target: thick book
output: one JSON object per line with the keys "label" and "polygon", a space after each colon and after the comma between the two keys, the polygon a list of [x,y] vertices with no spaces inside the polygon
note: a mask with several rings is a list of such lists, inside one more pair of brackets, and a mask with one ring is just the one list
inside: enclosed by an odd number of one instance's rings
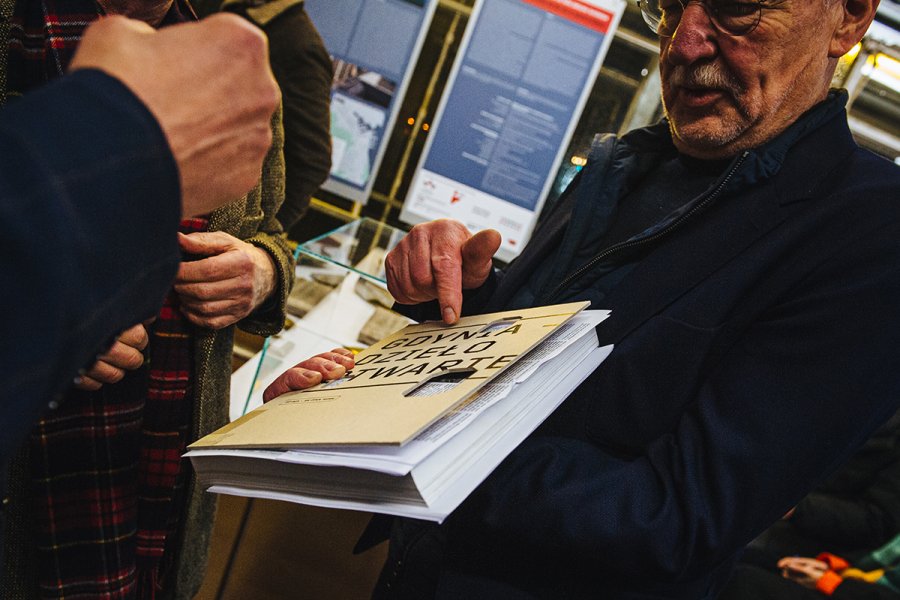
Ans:
{"label": "thick book", "polygon": [[[602,362],[612,348],[598,348],[595,328],[609,313],[605,311],[581,311],[585,304],[577,303],[465,318],[455,328],[432,323],[410,326],[358,355],[358,366],[336,386],[323,385],[306,391],[313,402],[287,403],[280,413],[345,400],[356,402],[367,396],[358,411],[372,411],[380,402],[396,413],[398,397],[431,403],[430,416],[422,415],[413,420],[396,419],[403,427],[385,427],[382,420],[359,415],[354,421],[370,431],[334,439],[335,426],[326,427],[327,434],[313,437],[306,428],[289,442],[281,426],[276,433],[259,431],[260,418],[250,414],[192,445],[189,454],[202,485],[214,492],[400,515],[441,521]],[[450,365],[437,376],[415,366],[446,359],[453,354],[468,355],[479,359]],[[439,333],[462,333],[453,351]],[[243,424],[255,424],[253,436],[234,437]],[[344,386],[355,391],[335,401],[334,391]],[[362,379],[366,366],[382,371],[378,376]],[[402,378],[411,370],[422,377],[412,380]],[[384,365],[374,362],[398,350]],[[414,347],[419,361],[408,363]],[[334,411],[335,419],[345,419],[343,411]],[[382,377],[399,380],[383,386]],[[317,412],[313,418],[321,424],[323,416]],[[427,344],[409,343],[424,337]],[[480,352],[494,347],[497,354]],[[495,342],[484,349],[475,345]],[[253,412],[267,410],[271,403]],[[359,396],[360,388],[370,393]]]}
{"label": "thick book", "polygon": [[410,325],[357,354],[355,368],[343,378],[308,389],[285,394],[197,441],[189,448],[291,448],[311,445],[382,444],[403,444],[476,391],[587,306],[586,301],[467,317],[450,326],[435,322]]}

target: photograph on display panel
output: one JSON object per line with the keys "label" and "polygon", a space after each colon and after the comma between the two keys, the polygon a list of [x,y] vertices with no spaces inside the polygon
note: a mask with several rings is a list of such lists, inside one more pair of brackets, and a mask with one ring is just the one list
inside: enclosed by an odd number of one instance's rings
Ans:
{"label": "photograph on display panel", "polygon": [[335,75],[332,86],[332,170],[322,189],[358,203],[365,203],[371,191],[399,106],[436,6],[437,0],[355,0],[337,3],[332,0],[306,0],[306,10],[322,37],[334,64]]}

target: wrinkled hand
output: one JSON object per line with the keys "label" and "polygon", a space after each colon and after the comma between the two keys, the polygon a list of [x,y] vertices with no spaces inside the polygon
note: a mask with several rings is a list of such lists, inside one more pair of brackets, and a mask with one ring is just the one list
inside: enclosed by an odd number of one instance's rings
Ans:
{"label": "wrinkled hand", "polygon": [[349,350],[342,348],[337,348],[329,352],[321,353],[297,364],[283,373],[272,383],[267,387],[263,394],[263,402],[267,402],[289,391],[300,390],[314,386],[324,380],[334,380],[343,377],[354,365],[353,353]]}
{"label": "wrinkled hand", "polygon": [[415,226],[387,256],[385,263],[389,291],[400,304],[414,304],[437,299],[440,305],[442,317],[447,324],[456,323],[462,307],[462,290],[476,288],[486,281],[492,267],[492,258],[502,242],[497,230],[487,229],[472,235],[462,223],[448,219],[442,219]]}
{"label": "wrinkled hand", "polygon": [[199,22],[179,24],[156,31],[145,23],[118,16],[104,17],[88,27],[71,62],[70,69],[97,68],[120,80],[143,102],[158,121],[178,165],[182,194],[183,213],[187,216],[204,214],[246,193],[259,179],[263,160],[272,141],[270,119],[279,102],[279,91],[269,66],[267,43],[264,34],[245,19],[233,14],[215,14]]}
{"label": "wrinkled hand", "polygon": [[180,264],[174,288],[179,297],[183,314],[193,323],[213,330],[224,328],[246,317],[269,297],[275,288],[275,268],[273,260],[266,251],[222,232],[200,232],[186,235],[179,233],[179,242],[184,252],[208,257]]}
{"label": "wrinkled hand", "polygon": [[808,588],[815,589],[818,581],[829,569],[828,564],[822,561],[816,559],[803,557],[783,557],[777,564],[784,578],[792,580]]}
{"label": "wrinkled hand", "polygon": [[116,383],[124,377],[126,371],[134,370],[142,366],[144,359],[142,352],[148,344],[149,336],[143,324],[136,324],[120,335],[107,352],[99,356],[97,362],[83,375],[76,378],[75,387],[82,390],[91,391],[99,390],[103,385]]}

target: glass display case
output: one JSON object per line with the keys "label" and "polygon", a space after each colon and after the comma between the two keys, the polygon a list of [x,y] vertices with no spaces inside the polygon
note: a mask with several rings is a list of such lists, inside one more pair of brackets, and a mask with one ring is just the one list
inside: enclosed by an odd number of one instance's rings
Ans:
{"label": "glass display case", "polygon": [[313,263],[317,260],[334,265],[378,283],[385,284],[384,263],[384,256],[396,245],[406,232],[390,225],[370,218],[361,218],[298,245],[298,262]]}
{"label": "glass display case", "polygon": [[386,288],[384,257],[405,235],[405,231],[370,218],[364,218],[346,224],[298,245],[295,283],[287,302],[288,324],[282,332],[265,340],[261,350],[253,355],[232,374],[230,417],[234,419],[261,405],[263,391],[278,375],[291,366],[316,354],[340,347],[358,351],[408,324],[410,320],[390,310],[393,300]]}

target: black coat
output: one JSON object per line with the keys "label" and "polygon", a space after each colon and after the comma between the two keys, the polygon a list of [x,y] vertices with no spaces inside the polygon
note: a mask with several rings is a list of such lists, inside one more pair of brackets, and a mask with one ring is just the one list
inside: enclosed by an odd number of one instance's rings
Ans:
{"label": "black coat", "polygon": [[900,168],[863,150],[853,143],[839,95],[816,107],[772,143],[739,156],[716,187],[715,200],[688,213],[662,235],[649,234],[645,253],[608,293],[598,293],[591,266],[584,277],[568,280],[582,265],[587,265],[621,195],[653,165],[661,148],[672,148],[665,124],[598,142],[578,185],[548,216],[520,257],[503,276],[468,295],[466,310],[489,310],[583,298],[613,313],[598,329],[601,344],[616,344],[611,356],[573,393],[538,433],[528,438],[434,534],[443,544],[411,544],[392,554],[381,584],[404,590],[404,579],[430,572],[439,598],[711,598],[719,590],[739,549],[793,506],[858,448],[899,407],[900,373],[896,366],[900,324],[894,317],[900,299]]}
{"label": "black coat", "polygon": [[285,231],[289,231],[305,214],[312,196],[328,176],[331,166],[330,100],[333,76],[332,62],[324,43],[304,8],[303,0],[271,0],[261,3],[251,3],[244,0],[225,0],[221,9],[240,14],[261,28],[268,38],[271,69],[282,94],[284,136],[285,198],[277,216]]}

